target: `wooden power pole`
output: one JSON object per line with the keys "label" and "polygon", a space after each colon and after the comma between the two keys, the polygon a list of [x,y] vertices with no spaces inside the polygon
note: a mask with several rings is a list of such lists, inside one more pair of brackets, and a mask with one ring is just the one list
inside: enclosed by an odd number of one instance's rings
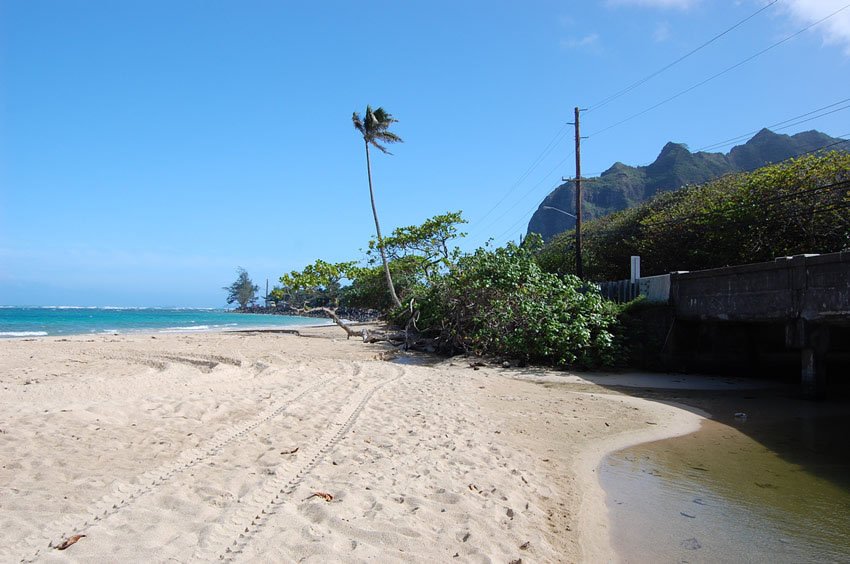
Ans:
{"label": "wooden power pole", "polygon": [[580,111],[579,107],[575,107],[575,119],[574,123],[575,131],[575,157],[576,163],[575,190],[576,242],[576,274],[579,278],[583,278],[582,245],[582,235],[581,231],[582,225],[582,206],[581,161],[580,142],[581,138],[580,133]]}

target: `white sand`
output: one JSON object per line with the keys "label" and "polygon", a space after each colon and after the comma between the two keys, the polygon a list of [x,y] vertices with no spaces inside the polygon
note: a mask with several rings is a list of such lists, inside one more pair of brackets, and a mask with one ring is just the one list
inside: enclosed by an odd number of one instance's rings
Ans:
{"label": "white sand", "polygon": [[[308,330],[314,338],[275,334],[144,335],[0,341],[0,561],[159,562],[169,561],[312,562],[340,561],[483,562],[596,562],[614,559],[607,533],[607,511],[595,471],[604,453],[636,442],[687,432],[699,426],[699,415],[663,404],[614,394],[583,380],[581,391],[550,383],[564,380],[565,373],[484,368],[476,371],[460,358],[431,367],[394,364],[380,360],[388,348],[345,340],[338,327]],[[51,548],[74,534],[87,535],[64,552]],[[314,492],[329,492],[331,501],[310,495]]]}

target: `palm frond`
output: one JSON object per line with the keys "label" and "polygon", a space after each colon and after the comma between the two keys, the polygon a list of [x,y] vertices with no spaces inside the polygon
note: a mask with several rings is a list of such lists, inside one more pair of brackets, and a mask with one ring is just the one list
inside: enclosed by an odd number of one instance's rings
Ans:
{"label": "palm frond", "polygon": [[373,137],[368,140],[369,144],[370,144],[377,148],[382,152],[386,154],[392,155],[392,153],[384,146],[377,142]]}
{"label": "palm frond", "polygon": [[390,114],[381,107],[379,107],[373,112],[375,117],[379,123],[384,124],[388,126],[392,123],[399,121],[391,116],[393,115]]}
{"label": "palm frond", "polygon": [[397,134],[388,131],[390,125],[398,121],[389,113],[381,107],[374,110],[368,104],[363,118],[356,112],[353,113],[352,120],[355,128],[362,134],[365,141],[387,154],[392,154],[379,141],[383,143],[391,143],[404,142]]}
{"label": "palm frond", "polygon": [[357,112],[353,112],[352,121],[354,126],[360,133],[365,135],[365,130],[363,121],[360,116]]}
{"label": "palm frond", "polygon": [[397,134],[387,131],[382,131],[375,134],[375,137],[380,140],[387,143],[399,143],[404,141]]}

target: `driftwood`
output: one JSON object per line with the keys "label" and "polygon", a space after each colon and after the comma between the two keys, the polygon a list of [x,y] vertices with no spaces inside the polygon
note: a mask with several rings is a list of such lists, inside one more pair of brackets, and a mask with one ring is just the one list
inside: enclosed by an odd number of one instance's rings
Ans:
{"label": "driftwood", "polygon": [[362,336],[363,342],[370,343],[382,342],[384,341],[394,343],[404,344],[407,340],[407,335],[405,331],[394,331],[374,330],[362,329]]}
{"label": "driftwood", "polygon": [[329,316],[334,322],[337,325],[345,331],[348,339],[352,337],[358,337],[362,338],[363,342],[372,343],[386,341],[394,343],[398,342],[403,343],[407,341],[407,335],[405,331],[398,331],[390,332],[379,330],[357,329],[346,324],[336,313],[335,308],[323,307],[313,307],[309,308],[298,309],[298,312],[308,313],[320,311]]}
{"label": "driftwood", "polygon": [[359,331],[349,326],[342,321],[336,313],[336,309],[325,307],[311,307],[309,308],[304,308],[295,310],[299,313],[310,313],[318,311],[324,312],[326,314],[340,327],[346,332],[347,338],[351,338],[353,336],[361,336],[364,331]]}
{"label": "driftwood", "polygon": [[346,324],[336,313],[336,309],[328,307],[314,307],[298,309],[299,313],[308,313],[320,311],[327,315],[341,328],[346,332],[347,338],[358,337],[365,343],[387,342],[395,346],[400,346],[407,350],[414,350],[426,352],[434,352],[440,349],[440,338],[430,338],[422,336],[416,326],[419,316],[419,311],[415,309],[413,299],[410,303],[410,316],[404,330],[394,330],[390,331],[379,329],[370,330],[365,328],[358,329]]}

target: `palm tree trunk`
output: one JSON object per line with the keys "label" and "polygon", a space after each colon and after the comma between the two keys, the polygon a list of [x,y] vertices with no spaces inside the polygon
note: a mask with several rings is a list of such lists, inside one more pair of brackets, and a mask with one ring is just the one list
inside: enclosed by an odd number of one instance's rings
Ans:
{"label": "palm tree trunk", "polygon": [[378,245],[383,263],[384,271],[391,299],[396,307],[403,307],[396,293],[392,279],[385,250],[377,213],[373,189],[370,158],[369,145],[368,141],[365,142],[367,163],[367,170],[369,186],[371,204],[376,228]]}

